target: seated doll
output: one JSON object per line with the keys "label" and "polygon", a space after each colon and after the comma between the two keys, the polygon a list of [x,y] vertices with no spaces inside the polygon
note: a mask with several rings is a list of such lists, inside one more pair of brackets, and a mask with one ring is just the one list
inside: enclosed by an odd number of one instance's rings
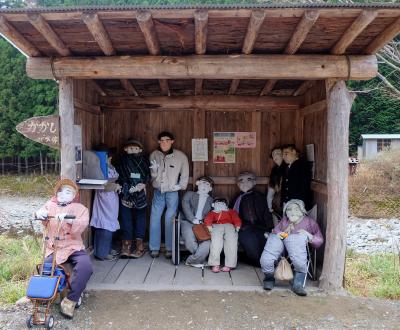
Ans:
{"label": "seated doll", "polygon": [[263,286],[265,290],[272,290],[275,281],[274,276],[275,264],[283,253],[286,250],[294,268],[294,277],[292,287],[292,291],[298,295],[303,296],[307,294],[304,288],[305,279],[307,275],[307,243],[315,248],[319,248],[323,242],[323,237],[319,227],[316,221],[306,215],[304,201],[293,199],[286,203],[283,210],[284,216],[269,236],[260,260],[262,270],[265,275]]}
{"label": "seated doll", "polygon": [[[212,204],[213,210],[207,214],[204,223],[208,228],[211,233],[211,240],[210,253],[208,263],[212,268],[213,272],[217,273],[221,270],[227,272],[236,267],[237,263],[238,233],[241,226],[241,220],[235,210],[229,210],[227,200],[223,198],[216,198]],[[220,255],[223,247],[224,251],[225,257],[225,266],[221,269],[220,266]]]}

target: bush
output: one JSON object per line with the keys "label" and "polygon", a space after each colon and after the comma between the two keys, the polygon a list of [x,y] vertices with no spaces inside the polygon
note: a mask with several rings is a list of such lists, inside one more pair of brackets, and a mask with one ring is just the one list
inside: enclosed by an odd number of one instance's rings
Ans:
{"label": "bush", "polygon": [[394,150],[389,152],[382,152],[374,159],[361,161],[358,166],[356,175],[350,177],[349,182],[349,197],[350,215],[361,217],[380,218],[397,217],[400,213],[400,150]]}
{"label": "bush", "polygon": [[16,196],[40,196],[47,197],[53,194],[52,190],[56,181],[58,180],[58,176],[54,175],[47,175],[43,176],[37,175],[23,175],[19,176],[15,175],[5,175],[0,177],[0,194],[4,194]]}

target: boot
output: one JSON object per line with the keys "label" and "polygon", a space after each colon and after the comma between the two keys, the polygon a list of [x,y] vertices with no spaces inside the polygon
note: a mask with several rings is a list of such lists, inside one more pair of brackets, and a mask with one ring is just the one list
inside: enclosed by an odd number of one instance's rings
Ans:
{"label": "boot", "polygon": [[305,279],[307,274],[305,273],[295,272],[293,280],[292,291],[298,295],[301,296],[306,296],[307,294],[307,292],[305,290],[303,284],[304,286]]}
{"label": "boot", "polygon": [[61,306],[60,304],[61,310],[61,314],[66,317],[72,319],[74,315],[75,305],[76,307],[76,302],[73,301],[68,299],[66,296],[61,302]]}
{"label": "boot", "polygon": [[132,258],[139,258],[143,256],[145,252],[144,244],[143,243],[143,239],[136,238],[136,246],[135,250],[131,255]]}
{"label": "boot", "polygon": [[122,240],[122,246],[121,251],[120,258],[125,259],[129,258],[131,255],[131,245],[132,241],[130,240]]}
{"label": "boot", "polygon": [[263,286],[264,290],[272,290],[274,286],[275,281],[274,274],[265,274],[265,276],[263,282]]}

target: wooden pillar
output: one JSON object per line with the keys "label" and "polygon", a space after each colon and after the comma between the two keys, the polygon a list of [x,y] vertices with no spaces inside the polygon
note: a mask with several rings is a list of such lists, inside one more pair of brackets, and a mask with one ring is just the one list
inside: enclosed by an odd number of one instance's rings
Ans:
{"label": "wooden pillar", "polygon": [[325,250],[322,274],[320,278],[320,288],[333,290],[342,288],[345,264],[347,222],[348,214],[348,148],[349,118],[353,97],[348,91],[344,81],[339,81],[335,82],[328,80],[326,81],[327,95],[327,121],[328,125],[327,130],[327,221]]}
{"label": "wooden pillar", "polygon": [[60,174],[61,178],[67,178],[72,180],[76,180],[75,154],[73,137],[74,123],[73,78],[64,78],[59,81],[59,110],[60,122],[61,162],[61,169]]}
{"label": "wooden pillar", "polygon": [[[205,138],[205,110],[203,109],[197,109],[194,111],[193,130],[193,138]],[[197,162],[193,162],[193,182],[194,184],[198,177],[205,175],[205,166],[204,162],[196,161]]]}

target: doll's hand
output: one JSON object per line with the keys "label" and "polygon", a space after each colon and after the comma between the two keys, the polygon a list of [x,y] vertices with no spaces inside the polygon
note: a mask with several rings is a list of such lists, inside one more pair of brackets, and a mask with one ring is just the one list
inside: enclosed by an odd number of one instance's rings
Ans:
{"label": "doll's hand", "polygon": [[240,229],[240,227],[235,227],[235,231],[238,233]]}
{"label": "doll's hand", "polygon": [[212,231],[212,226],[207,226],[208,229],[211,234]]}
{"label": "doll's hand", "polygon": [[122,190],[122,186],[118,184],[116,184],[115,189],[114,191],[119,194],[119,192],[120,194]]}
{"label": "doll's hand", "polygon": [[298,232],[298,233],[307,237],[310,242],[313,238],[313,235],[311,234],[307,231],[303,229],[299,229]]}
{"label": "doll's hand", "polygon": [[157,164],[156,160],[152,160],[151,163],[152,164],[148,167],[152,170],[157,171],[158,167],[159,169],[159,164]]}
{"label": "doll's hand", "polygon": [[264,234],[265,239],[268,239],[269,234],[270,233],[266,232]]}
{"label": "doll's hand", "polygon": [[35,219],[42,220],[46,220],[48,217],[48,211],[44,210],[45,209],[41,209],[37,211],[36,211],[34,215]]}
{"label": "doll's hand", "polygon": [[178,184],[177,184],[172,187],[172,191],[178,191],[182,189],[182,187]]}
{"label": "doll's hand", "polygon": [[269,212],[272,213],[274,212],[273,208],[269,208]]}
{"label": "doll's hand", "polygon": [[136,188],[138,192],[144,190],[145,188],[145,184],[141,183],[138,183],[136,186]]}
{"label": "doll's hand", "polygon": [[133,186],[129,189],[129,193],[132,194],[135,192],[139,191],[138,190],[137,186]]}
{"label": "doll's hand", "polygon": [[192,224],[200,224],[200,220],[196,218],[194,218],[192,222],[194,223]]}
{"label": "doll's hand", "polygon": [[63,221],[67,214],[65,213],[59,213],[55,215],[55,219],[59,221]]}

